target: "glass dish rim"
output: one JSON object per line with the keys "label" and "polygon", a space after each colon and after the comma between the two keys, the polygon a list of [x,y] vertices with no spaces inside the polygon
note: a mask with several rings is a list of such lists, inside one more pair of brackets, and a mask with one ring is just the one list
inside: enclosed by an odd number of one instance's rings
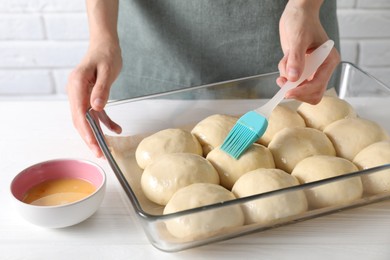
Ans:
{"label": "glass dish rim", "polygon": [[[96,139],[105,156],[131,203],[137,215],[148,221],[153,221],[166,220],[175,218],[224,207],[245,203],[250,201],[278,195],[288,192],[303,190],[339,181],[373,173],[387,169],[390,169],[390,164],[386,164],[342,175],[324,179],[313,182],[298,185],[259,194],[252,195],[247,197],[239,198],[232,200],[189,209],[169,214],[157,215],[151,214],[144,211],[137,197],[134,192],[111,153],[105,140],[104,136],[98,124],[96,123],[92,108],[89,108],[86,114],[86,118],[92,129]],[[183,89],[169,91],[148,95],[127,99],[111,101],[107,103],[107,107],[119,105],[124,103],[133,102],[155,98],[177,93],[180,93],[224,84],[232,82],[242,81],[278,74],[278,72],[269,72],[271,73],[266,73],[237,79],[191,87]],[[351,62],[341,61],[338,66],[346,65],[352,67],[367,76],[386,89],[390,91],[390,87],[385,84],[368,73],[364,71]],[[384,199],[390,199],[389,197]]]}

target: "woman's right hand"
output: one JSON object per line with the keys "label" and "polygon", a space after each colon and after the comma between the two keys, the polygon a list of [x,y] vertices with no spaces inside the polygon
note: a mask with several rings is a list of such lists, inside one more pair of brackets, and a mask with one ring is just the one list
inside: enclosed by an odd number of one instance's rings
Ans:
{"label": "woman's right hand", "polygon": [[[104,108],[108,100],[111,86],[119,74],[122,66],[121,50],[119,45],[116,41],[99,39],[99,41],[91,41],[90,46],[86,54],[78,66],[70,74],[67,85],[67,91],[69,100],[73,123],[78,132],[89,147],[93,151],[97,157],[102,157],[102,152],[86,119],[86,112],[91,107],[100,114],[104,115]],[[121,133],[121,128],[105,115],[102,120],[108,128],[117,133]]]}
{"label": "woman's right hand", "polygon": [[[305,60],[305,55],[318,47],[330,38],[327,34],[321,23],[319,14],[323,0],[289,0],[280,19],[280,37],[282,49],[285,55],[281,60],[278,67],[280,72],[280,76],[277,80],[277,84],[281,87],[285,84],[287,80],[292,81],[297,81],[301,75],[303,71]],[[292,98],[315,105],[320,101],[325,91],[333,72],[340,61],[340,56],[336,48],[333,48],[330,54],[309,80],[305,81],[296,88],[291,90],[286,93],[286,98]]]}

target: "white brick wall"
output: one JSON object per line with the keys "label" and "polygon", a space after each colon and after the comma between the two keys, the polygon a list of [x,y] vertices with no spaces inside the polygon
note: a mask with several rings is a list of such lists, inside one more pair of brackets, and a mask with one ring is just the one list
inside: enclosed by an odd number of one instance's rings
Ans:
{"label": "white brick wall", "polygon": [[85,1],[81,0],[0,0],[0,98],[18,98],[24,96],[38,98],[57,98],[62,99],[66,98],[65,86],[69,72],[82,58],[88,46],[88,30]]}
{"label": "white brick wall", "polygon": [[[88,31],[87,18],[85,11],[85,1],[81,0],[0,0],[0,98],[18,98],[22,96],[44,98],[66,98],[65,89],[66,80],[70,71],[81,59],[87,48]],[[338,0],[338,14],[341,38],[341,52],[343,60],[352,62],[375,76],[386,84],[390,86],[390,0]]]}
{"label": "white brick wall", "polygon": [[390,86],[390,0],[338,0],[338,13],[341,41],[341,50],[342,60],[349,61],[354,63],[386,84]]}

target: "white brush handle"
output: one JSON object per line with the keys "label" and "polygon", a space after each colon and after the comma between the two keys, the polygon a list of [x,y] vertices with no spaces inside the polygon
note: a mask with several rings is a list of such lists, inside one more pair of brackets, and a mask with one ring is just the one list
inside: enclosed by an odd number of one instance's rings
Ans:
{"label": "white brush handle", "polygon": [[300,78],[296,82],[287,81],[281,88],[273,97],[272,99],[268,101],[265,105],[255,110],[257,113],[261,114],[267,118],[268,118],[273,110],[284,98],[286,93],[290,90],[296,87],[311,76],[325,60],[334,46],[334,42],[332,40],[328,40],[316,49],[310,54],[305,56],[305,66]]}

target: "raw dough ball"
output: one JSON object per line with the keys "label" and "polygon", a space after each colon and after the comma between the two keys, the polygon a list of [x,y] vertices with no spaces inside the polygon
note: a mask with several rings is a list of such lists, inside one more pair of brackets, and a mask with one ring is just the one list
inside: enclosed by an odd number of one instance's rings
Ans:
{"label": "raw dough ball", "polygon": [[193,183],[197,183],[201,182],[219,184],[219,177],[217,172],[209,161],[199,155],[186,153],[174,153],[172,154],[166,154],[161,156],[152,163],[146,167],[141,177],[141,186],[147,198],[156,203],[161,205],[165,205],[176,191],[181,188],[189,185]]}
{"label": "raw dough ball", "polygon": [[298,108],[298,113],[303,117],[305,121],[307,126],[321,130],[323,130],[326,126],[335,121],[346,118],[354,118],[357,116],[355,111],[351,105],[347,102],[337,97],[331,96],[323,96],[322,100],[316,105],[312,105],[307,103],[302,103]]}
{"label": "raw dough ball", "polygon": [[276,167],[285,171],[291,173],[297,163],[298,163],[305,158],[315,155],[330,155],[334,156],[336,153],[334,148],[330,140],[324,133],[319,130],[307,127],[303,128],[299,127],[300,128],[286,128],[278,132],[268,146],[274,157]]}
{"label": "raw dough ball", "polygon": [[[266,223],[302,213],[306,211],[308,206],[305,194],[303,190],[299,190],[283,194],[261,199],[251,201],[244,204],[242,206],[246,221],[246,224],[257,223]],[[240,198],[293,186],[299,185],[299,181],[294,177],[287,173],[279,169],[258,169],[247,173],[240,177],[234,185],[232,191],[236,197]]]}
{"label": "raw dough ball", "polygon": [[[337,205],[346,204],[361,198],[363,190],[362,183],[360,177],[355,177],[348,179],[339,181],[332,183],[322,185],[318,187],[307,189],[305,191],[307,200],[308,200],[310,208],[318,208]],[[306,158],[297,164],[292,173],[302,184],[333,177],[358,171],[358,168],[350,161],[339,157],[331,156],[323,156],[314,156]]]}
{"label": "raw dough ball", "polygon": [[202,149],[200,144],[196,137],[188,131],[181,129],[166,129],[155,133],[143,139],[139,144],[136,150],[135,156],[138,166],[143,169],[149,164],[152,163],[155,159],[161,155],[169,153],[192,153],[202,155]]}
{"label": "raw dough ball", "polygon": [[[223,230],[240,226],[244,224],[244,216],[240,206],[238,205],[232,205],[197,213],[192,213],[188,215],[174,218],[165,222],[168,230],[173,236],[180,238],[195,238],[201,236],[211,235]],[[236,199],[234,195],[229,191],[221,186],[213,184],[197,183],[198,184],[193,184],[181,189],[175,193],[164,209],[164,214],[167,214],[212,204]]]}
{"label": "raw dough ball", "polygon": [[346,119],[342,119],[330,124],[324,130],[332,142],[336,150],[338,156],[345,158],[352,161],[356,154],[366,147],[373,143],[388,139],[388,136],[384,129],[376,123],[372,121],[360,118],[350,118]]}
{"label": "raw dough ball", "polygon": [[[390,163],[390,141],[382,141],[370,145],[358,153],[352,161],[362,170]],[[390,191],[390,169],[379,171],[378,172],[366,175],[361,175],[364,191],[369,194],[375,194]]]}
{"label": "raw dough ball", "polygon": [[210,161],[218,172],[220,179],[221,185],[230,190],[233,186],[236,181],[244,174],[250,171],[254,170],[258,168],[275,168],[273,157],[269,149],[259,144],[253,144],[240,157],[238,160],[235,159],[222,150],[218,147],[211,151],[206,158],[206,159]]}
{"label": "raw dough ball", "polygon": [[212,150],[216,147],[221,145],[228,134],[233,127],[236,122],[238,118],[232,116],[226,115],[216,114],[208,117],[199,122],[192,130],[191,133],[195,135],[198,139],[203,149],[203,155],[206,156]]}
{"label": "raw dough ball", "polygon": [[301,116],[295,111],[287,107],[282,105],[278,105],[272,112],[268,121],[268,126],[264,135],[260,138],[258,142],[264,146],[268,146],[270,142],[276,133],[285,128],[298,127],[306,127],[305,122]]}

